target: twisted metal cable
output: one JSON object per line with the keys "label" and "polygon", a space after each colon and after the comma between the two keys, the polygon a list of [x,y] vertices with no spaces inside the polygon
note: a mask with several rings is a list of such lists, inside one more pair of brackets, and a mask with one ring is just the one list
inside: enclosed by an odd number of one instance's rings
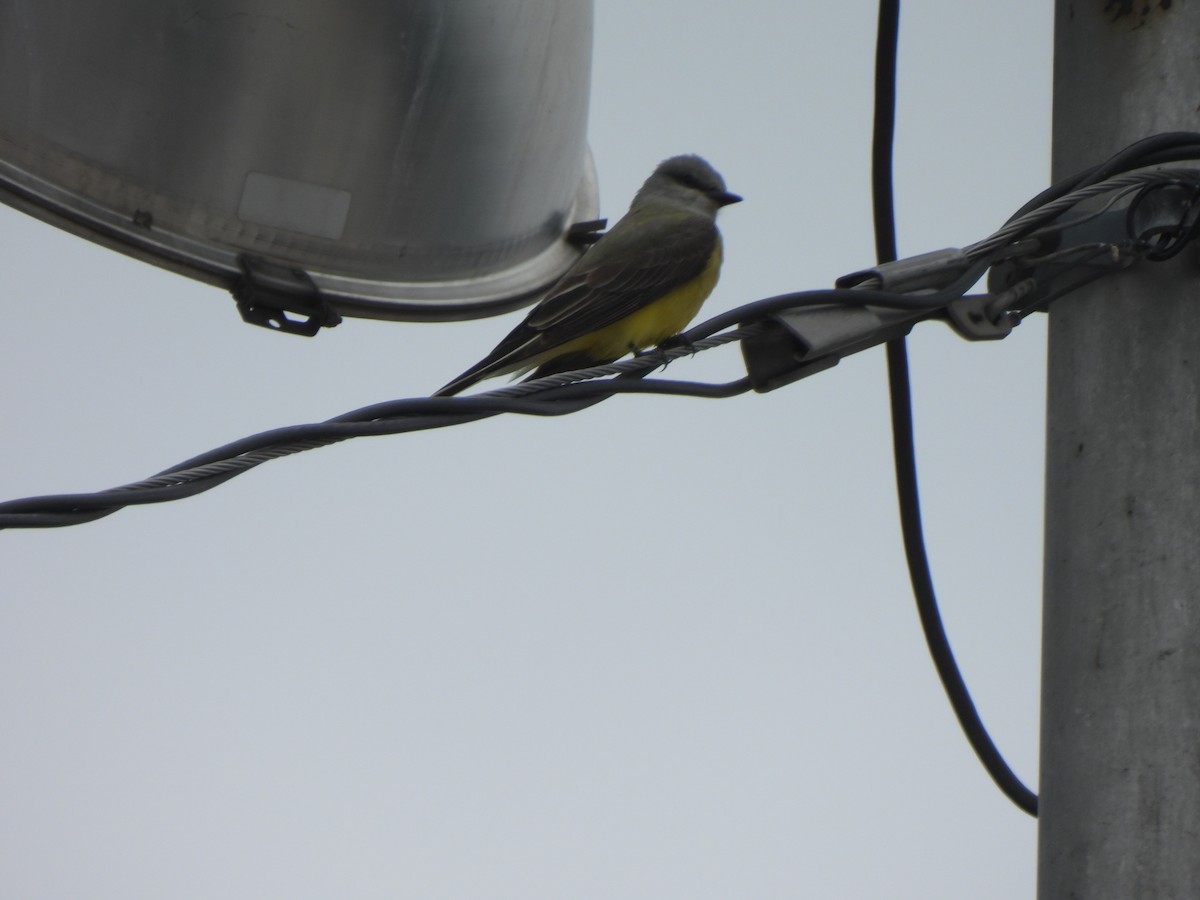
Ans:
{"label": "twisted metal cable", "polygon": [[1150,184],[1177,181],[1200,182],[1200,170],[1190,169],[1163,169],[1122,174],[1075,190],[1059,198],[1015,218],[987,238],[964,247],[963,251],[971,260],[981,260],[994,256],[1001,248],[1040,225],[1051,221],[1064,212],[1085,201],[1110,192],[1123,192]]}
{"label": "twisted metal cable", "polygon": [[[1105,210],[1128,191],[1151,184],[1184,181],[1200,185],[1200,170],[1169,169],[1122,174],[1073,190],[1019,216],[988,237],[963,249],[972,265],[942,289],[900,293],[856,287],[795,292],[755,301],[713,317],[680,336],[677,345],[652,350],[627,360],[548,376],[470,395],[392,400],[355,410],[320,423],[283,427],[247,437],[191,458],[146,479],[99,492],[24,498],[0,503],[0,527],[55,527],[95,520],[128,505],[163,502],[203,492],[265,462],[357,437],[388,435],[461,424],[504,413],[558,417],[585,409],[618,393],[645,393],[716,398],[735,396],[753,388],[748,377],[720,384],[645,378],[653,371],[679,358],[744,340],[768,327],[766,321],[784,311],[843,304],[878,306],[933,314],[966,293],[990,265],[1002,259],[1037,251],[1024,235],[1084,201],[1113,191]],[[1049,258],[1060,265],[1084,268],[1094,257],[1092,248],[1077,247],[1055,251]],[[1076,224],[1098,214],[1093,211],[1062,225]],[[1070,287],[1053,292],[1057,298]],[[1035,308],[1045,308],[1044,297]]]}
{"label": "twisted metal cable", "polygon": [[[198,456],[142,480],[98,492],[27,498],[0,503],[0,527],[56,527],[94,520],[127,505],[161,502],[188,496],[210,488],[266,462],[362,436],[394,434],[464,423],[506,412],[547,416],[564,415],[597,403],[616,393],[693,394],[697,396],[730,396],[751,388],[747,379],[723,385],[704,385],[664,380],[641,384],[621,380],[640,377],[681,357],[737,342],[760,331],[764,325],[749,325],[675,347],[647,352],[633,359],[545,377],[463,397],[413,399],[387,402],[356,410],[318,424],[286,427],[251,436]],[[617,378],[596,383],[593,390],[584,390],[596,379]]]}

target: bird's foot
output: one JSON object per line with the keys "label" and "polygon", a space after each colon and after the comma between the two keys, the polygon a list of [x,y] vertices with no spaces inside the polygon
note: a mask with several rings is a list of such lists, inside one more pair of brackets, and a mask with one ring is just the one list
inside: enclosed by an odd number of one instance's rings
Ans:
{"label": "bird's foot", "polygon": [[697,351],[695,343],[688,339],[685,334],[680,333],[667,338],[658,345],[656,350],[665,356],[668,351],[674,350],[680,348],[685,348],[689,354],[694,356]]}
{"label": "bird's foot", "polygon": [[661,344],[652,348],[639,349],[631,346],[630,351],[634,357],[638,359],[647,358],[656,358],[659,364],[665,369],[671,360],[663,348]]}

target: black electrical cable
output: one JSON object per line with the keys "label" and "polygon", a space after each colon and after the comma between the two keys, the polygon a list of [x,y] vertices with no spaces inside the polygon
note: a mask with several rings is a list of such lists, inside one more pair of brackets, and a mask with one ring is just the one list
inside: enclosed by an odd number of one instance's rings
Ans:
{"label": "black electrical cable", "polygon": [[[325,422],[279,428],[243,438],[186,460],[145,481],[98,492],[28,497],[0,503],[0,527],[52,528],[94,521],[127,506],[171,501],[201,493],[271,459],[357,437],[389,435],[460,424],[504,413],[540,416],[559,416],[577,412],[616,394],[648,394],[716,399],[736,396],[754,388],[749,376],[724,383],[710,384],[661,379],[643,381],[638,377],[620,378],[550,387],[527,397],[476,395],[448,398],[418,398],[384,402],[347,413]],[[653,370],[626,374],[640,377]]]}
{"label": "black electrical cable", "polygon": [[[916,467],[909,374],[905,339],[888,342],[887,354],[897,486],[904,546],[919,616],[931,656],[957,718],[978,758],[1003,793],[1022,810],[1036,817],[1038,798],[1013,774],[984,727],[957,666],[940,616],[923,537]],[[880,0],[877,36],[872,178],[877,258],[881,264],[896,259],[896,247],[892,171],[900,0]]]}
{"label": "black electrical cable", "polygon": [[[616,393],[640,393],[715,398],[730,397],[761,386],[746,378],[719,385],[646,378],[656,369],[678,357],[779,329],[784,314],[811,308],[849,305],[912,312],[911,322],[942,315],[996,262],[1028,256],[1042,245],[1027,236],[1081,202],[1108,190],[1119,192],[1104,209],[1131,188],[1174,185],[1197,191],[1197,174],[1190,170],[1128,174],[1153,162],[1200,158],[1200,134],[1176,133],[1152,137],[1124,149],[1108,161],[1039,194],[1046,204],[1011,221],[991,236],[959,251],[961,266],[952,253],[944,270],[933,268],[921,282],[904,291],[878,289],[888,280],[881,272],[857,282],[854,287],[795,292],[754,301],[712,317],[642,358],[556,375],[472,396],[394,400],[355,410],[324,422],[281,428],[243,438],[188,460],[142,481],[95,493],[25,498],[0,503],[0,528],[63,526],[93,521],[127,506],[181,499],[210,489],[265,462],[357,437],[389,435],[461,424],[504,413],[554,417],[581,411]],[[897,7],[881,8],[876,127],[873,160],[877,248],[880,261],[896,257],[890,162],[894,111]],[[1193,240],[1200,227],[1191,217],[1190,203],[1178,223],[1160,227],[1129,248],[1133,257],[1156,258]],[[1044,286],[1022,305],[1022,297],[1007,291],[992,297],[988,313],[1020,318],[1046,306],[1051,299],[1105,273],[1102,269],[1065,284]],[[1040,280],[1058,281],[1060,271],[1090,265],[1086,257],[1070,261],[1084,247],[1065,248],[1042,258]],[[908,376],[903,341],[889,346],[889,368],[895,377]],[[908,401],[898,409],[912,426]],[[1116,250],[1112,244],[1096,243],[1092,250]],[[918,513],[914,532],[921,532]],[[915,477],[912,508],[916,510]]]}
{"label": "black electrical cable", "polygon": [[[386,401],[346,413],[324,422],[282,427],[242,438],[193,457],[140,482],[98,492],[31,497],[0,502],[0,529],[22,527],[39,528],[60,527],[94,521],[130,505],[165,502],[195,495],[269,460],[353,438],[388,435],[462,424],[504,413],[541,416],[561,416],[582,410],[620,392],[713,398],[733,397],[755,387],[748,377],[719,385],[644,378],[670,358],[666,354],[650,353],[645,360],[612,366],[613,370],[628,369],[609,379],[528,387],[530,392],[519,397],[502,391],[458,397],[428,397]],[[932,314],[964,293],[988,266],[983,259],[941,290],[919,294],[838,289],[804,291],[758,300],[716,316],[682,334],[680,356],[708,339],[713,347],[750,334],[747,329],[781,311],[839,303],[856,303]],[[551,382],[571,374],[543,379]]]}
{"label": "black electrical cable", "polygon": [[[872,192],[874,228],[877,262],[882,263],[894,261],[897,257],[892,159],[894,138],[900,4],[899,0],[880,0],[878,19],[874,81],[874,100],[872,150]],[[888,345],[903,344],[903,339]]]}
{"label": "black electrical cable", "polygon": [[1010,217],[1011,221],[1076,189],[1100,182],[1116,175],[1142,168],[1185,160],[1193,160],[1200,157],[1200,132],[1165,132],[1142,139],[1124,148],[1104,162],[1063,179],[1047,188],[1028,201]]}
{"label": "black electrical cable", "polygon": [[[742,340],[771,326],[779,315],[808,308],[852,305],[905,311],[916,314],[913,321],[937,315],[966,292],[994,262],[1013,256],[1012,238],[1025,232],[1007,227],[986,240],[973,245],[965,270],[952,266],[921,290],[887,291],[864,286],[794,292],[754,301],[715,316],[681,334],[673,346],[644,354],[643,358],[554,376],[481,394],[449,398],[415,398],[387,401],[352,411],[324,422],[280,428],[243,438],[194,457],[142,481],[95,493],[24,498],[0,503],[0,529],[22,527],[59,527],[93,521],[127,506],[180,499],[208,490],[265,462],[357,437],[390,435],[467,423],[503,413],[543,416],[559,416],[583,410],[616,393],[639,393],[716,398],[734,396],[757,387],[748,377],[719,385],[645,378],[660,366],[679,356]],[[880,144],[883,180],[876,192],[881,199],[890,197],[889,143]],[[891,205],[884,203],[877,211],[890,226],[879,230],[885,241],[894,242]],[[1021,314],[1044,305],[1044,296],[1020,309]],[[882,96],[891,97],[893,89],[884,83]],[[892,114],[885,106],[884,115],[889,122]]]}

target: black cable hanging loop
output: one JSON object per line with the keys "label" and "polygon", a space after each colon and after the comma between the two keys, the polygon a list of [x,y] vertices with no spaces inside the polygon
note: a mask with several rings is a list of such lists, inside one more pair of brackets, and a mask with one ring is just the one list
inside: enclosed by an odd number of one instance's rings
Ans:
{"label": "black cable hanging loop", "polygon": [[[905,341],[903,337],[887,343],[887,361],[891,400],[894,451],[902,533],[918,613],[929,650],[952,707],[974,751],[1000,790],[1021,809],[1036,818],[1039,798],[1018,779],[999,752],[983,724],[956,663],[940,615],[923,538],[915,458],[909,374]],[[900,0],[880,0],[876,52],[874,127],[872,154],[873,205],[877,254],[880,264],[896,259],[892,159],[895,118],[896,72]]]}

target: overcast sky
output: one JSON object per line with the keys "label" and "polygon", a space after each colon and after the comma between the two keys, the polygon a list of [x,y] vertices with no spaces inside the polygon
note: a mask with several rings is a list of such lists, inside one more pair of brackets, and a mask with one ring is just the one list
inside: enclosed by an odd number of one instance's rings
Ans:
{"label": "overcast sky", "polygon": [[[624,396],[567,419],[507,418],[400,437],[360,440],[268,464],[193,500],[127,510],[87,526],[0,535],[0,896],[18,898],[690,898],[769,897],[1011,898],[1033,896],[1036,824],[996,790],[962,737],[924,648],[904,567],[894,494],[883,350],[875,349],[778,392],[720,401]],[[100,489],[135,480],[236,437],[433,390],[490,350],[516,316],[449,325],[348,322],[309,341],[243,325],[227,294],[89,244],[4,207],[0,211],[6,314],[0,337],[5,426],[0,498]],[[875,5],[604,0],[597,4],[590,132],[604,214],[615,220],[658,160],[683,151],[704,154],[746,200],[721,212],[727,264],[702,316],[783,291],[820,287],[873,262],[868,168]],[[968,344],[937,323],[920,326],[909,341],[927,538],[948,632],[984,720],[1017,774],[1036,787],[1044,413],[1044,320],[1031,318],[1002,343]],[[1049,181],[1051,3],[910,2],[901,29],[896,175],[899,247],[904,256],[984,238]],[[734,349],[672,364],[672,377],[728,379],[741,373]]]}

